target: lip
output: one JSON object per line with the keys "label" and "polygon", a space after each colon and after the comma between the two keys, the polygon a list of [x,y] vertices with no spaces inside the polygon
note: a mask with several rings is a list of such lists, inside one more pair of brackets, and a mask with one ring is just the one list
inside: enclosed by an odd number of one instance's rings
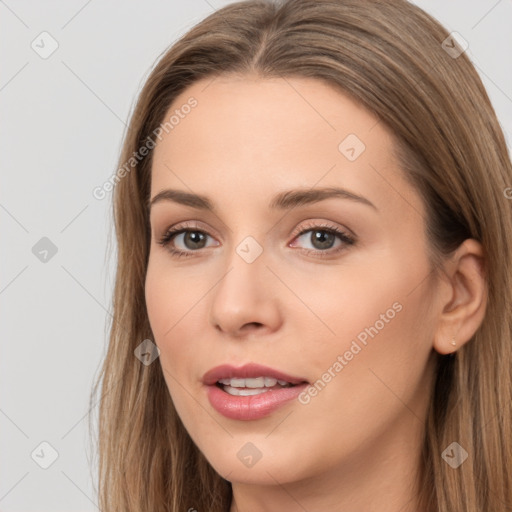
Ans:
{"label": "lip", "polygon": [[308,381],[304,378],[289,375],[285,373],[266,366],[254,363],[250,363],[239,367],[235,367],[231,365],[226,364],[215,367],[205,373],[202,380],[205,385],[215,385],[220,379],[227,378],[254,378],[262,376],[272,377],[277,379],[286,381],[292,384],[300,384]]}
{"label": "lip", "polygon": [[[224,365],[218,366],[208,371],[203,377],[203,382],[205,386],[208,399],[212,407],[219,413],[228,418],[242,421],[255,420],[267,416],[297,397],[309,384],[304,378],[293,376],[266,366],[250,363],[239,367]],[[217,385],[217,380],[228,378],[255,378],[265,376],[287,381],[294,386],[272,389],[257,395],[243,396],[232,396]]]}

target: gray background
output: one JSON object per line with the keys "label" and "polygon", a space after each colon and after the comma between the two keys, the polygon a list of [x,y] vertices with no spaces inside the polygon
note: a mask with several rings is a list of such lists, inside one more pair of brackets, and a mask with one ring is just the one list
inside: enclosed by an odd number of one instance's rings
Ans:
{"label": "gray background", "polygon": [[[0,78],[0,127],[2,183],[0,189],[0,222],[2,246],[0,265],[1,358],[0,368],[0,512],[26,511],[96,511],[95,462],[89,442],[88,417],[90,389],[106,347],[106,320],[109,315],[116,247],[109,255],[107,247],[111,221],[109,193],[103,201],[93,198],[92,189],[103,184],[115,171],[126,122],[141,85],[159,55],[181,35],[206,15],[230,2],[198,0],[178,2],[153,0],[144,2],[84,0],[40,2],[0,0],[0,48],[2,63]],[[458,31],[469,43],[468,55],[475,62],[497,112],[509,142],[512,129],[512,0],[415,1],[452,31]],[[58,42],[58,49],[45,60],[31,47],[33,41],[41,47],[40,33],[46,31]],[[39,466],[51,463],[53,451],[41,442],[48,442],[59,455],[47,470]],[[47,237],[58,251],[53,256],[48,246]],[[45,39],[45,49],[50,48],[50,39]]]}

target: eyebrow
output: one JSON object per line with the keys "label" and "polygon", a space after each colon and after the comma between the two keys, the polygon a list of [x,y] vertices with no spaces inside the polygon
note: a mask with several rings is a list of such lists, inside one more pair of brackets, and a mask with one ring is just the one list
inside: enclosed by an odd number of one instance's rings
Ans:
{"label": "eyebrow", "polygon": [[[348,200],[369,206],[377,211],[378,209],[371,201],[364,197],[344,189],[333,187],[325,188],[303,189],[290,190],[282,192],[273,197],[268,207],[273,210],[288,210],[298,206],[315,203],[332,198],[338,198]],[[170,189],[165,189],[154,196],[149,203],[149,208],[158,203],[164,201],[170,201],[197,209],[206,211],[215,212],[215,207],[208,197],[201,195],[180,190]]]}

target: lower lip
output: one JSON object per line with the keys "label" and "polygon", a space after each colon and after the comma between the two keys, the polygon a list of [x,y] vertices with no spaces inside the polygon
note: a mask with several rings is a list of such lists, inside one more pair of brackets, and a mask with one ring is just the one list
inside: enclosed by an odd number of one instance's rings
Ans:
{"label": "lower lip", "polygon": [[207,386],[207,393],[211,406],[218,412],[228,418],[238,420],[254,420],[265,417],[292,400],[296,398],[309,385],[306,383],[298,385],[277,389],[272,389],[257,395],[245,396],[234,396],[229,394],[219,387],[215,385]]}

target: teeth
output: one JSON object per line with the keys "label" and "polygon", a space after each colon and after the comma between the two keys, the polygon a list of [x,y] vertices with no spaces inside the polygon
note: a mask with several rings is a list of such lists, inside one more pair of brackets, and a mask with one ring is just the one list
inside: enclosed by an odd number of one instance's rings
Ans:
{"label": "teeth", "polygon": [[[259,377],[257,378],[249,378],[245,379],[245,387],[250,388],[261,388],[265,387],[265,381],[264,377]],[[240,380],[244,380],[244,379],[240,379]]]}
{"label": "teeth", "polygon": [[269,388],[259,388],[255,389],[247,388],[239,388],[233,387],[226,385],[224,387],[224,391],[231,395],[238,396],[245,396],[258,395],[269,391]]}
{"label": "teeth", "polygon": [[219,383],[232,388],[245,388],[254,389],[271,388],[277,385],[288,387],[292,385],[286,381],[277,379],[270,377],[265,377],[261,377],[253,378],[231,378],[221,379],[218,381]]}

